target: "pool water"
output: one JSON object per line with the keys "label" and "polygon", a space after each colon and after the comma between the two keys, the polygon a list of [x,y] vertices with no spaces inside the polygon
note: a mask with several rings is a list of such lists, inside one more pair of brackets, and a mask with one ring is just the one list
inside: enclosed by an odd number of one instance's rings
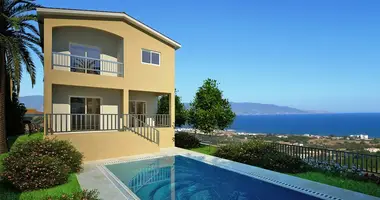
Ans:
{"label": "pool water", "polygon": [[167,199],[176,200],[209,200],[213,199],[224,200],[263,200],[292,199],[313,200],[320,199],[315,197],[282,187],[250,177],[211,165],[189,158],[181,156],[172,156],[126,163],[115,164],[106,166],[112,173],[142,200],[163,200]]}

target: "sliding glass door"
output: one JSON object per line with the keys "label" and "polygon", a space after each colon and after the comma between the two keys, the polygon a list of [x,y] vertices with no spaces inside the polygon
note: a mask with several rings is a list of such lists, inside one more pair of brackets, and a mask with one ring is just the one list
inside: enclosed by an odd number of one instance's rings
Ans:
{"label": "sliding glass door", "polygon": [[70,99],[71,115],[71,130],[76,131],[96,130],[100,130],[100,98],[95,98],[75,97],[71,97]]}
{"label": "sliding glass door", "polygon": [[[131,126],[135,127],[138,126],[142,126],[142,122],[146,122],[146,102],[142,101],[130,101],[129,104],[129,114],[133,114],[131,115],[135,116],[131,118],[130,121]],[[136,120],[133,120],[134,119]]]}

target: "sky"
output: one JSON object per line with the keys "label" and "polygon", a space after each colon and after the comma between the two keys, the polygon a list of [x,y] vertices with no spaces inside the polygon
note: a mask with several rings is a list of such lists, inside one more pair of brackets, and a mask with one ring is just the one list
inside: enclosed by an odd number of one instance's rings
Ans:
{"label": "sky", "polygon": [[[359,1],[355,0],[294,0],[238,1],[194,0],[188,1],[168,0],[162,1],[96,0],[67,0],[63,1],[37,0],[42,6],[115,11],[123,11],[182,44],[182,48],[176,51],[176,87],[184,102],[192,101],[197,90],[207,78],[217,79],[225,97],[234,102],[250,102],[283,105],[308,110],[317,110],[335,112],[380,112],[380,1],[376,0]],[[32,89],[30,80],[25,73],[22,81],[21,96],[43,94],[43,71],[41,63],[34,57],[37,64],[37,83]]]}

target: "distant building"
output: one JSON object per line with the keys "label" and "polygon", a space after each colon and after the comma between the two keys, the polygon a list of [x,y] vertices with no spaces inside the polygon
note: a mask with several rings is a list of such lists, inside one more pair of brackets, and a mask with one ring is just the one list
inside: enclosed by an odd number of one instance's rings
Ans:
{"label": "distant building", "polygon": [[364,134],[359,134],[361,135],[350,135],[349,137],[351,138],[364,140],[368,140],[369,139],[368,135]]}
{"label": "distant building", "polygon": [[25,114],[27,115],[31,115],[42,114],[44,113],[36,110],[37,109],[31,108],[27,108],[27,110]]}
{"label": "distant building", "polygon": [[367,148],[364,150],[366,150],[372,153],[380,152],[380,148]]}

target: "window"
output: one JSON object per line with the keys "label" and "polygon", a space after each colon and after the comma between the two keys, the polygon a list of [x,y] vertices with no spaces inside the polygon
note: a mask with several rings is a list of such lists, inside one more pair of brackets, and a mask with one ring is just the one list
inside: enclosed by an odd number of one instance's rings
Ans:
{"label": "window", "polygon": [[71,60],[70,58],[71,66],[71,71],[84,73],[86,72],[92,74],[100,74],[100,49],[99,49],[95,47],[91,47],[77,44],[70,44],[70,48]]}
{"label": "window", "polygon": [[160,65],[160,54],[159,52],[155,52],[150,50],[144,50],[143,48],[142,53],[142,63],[157,65]]}

